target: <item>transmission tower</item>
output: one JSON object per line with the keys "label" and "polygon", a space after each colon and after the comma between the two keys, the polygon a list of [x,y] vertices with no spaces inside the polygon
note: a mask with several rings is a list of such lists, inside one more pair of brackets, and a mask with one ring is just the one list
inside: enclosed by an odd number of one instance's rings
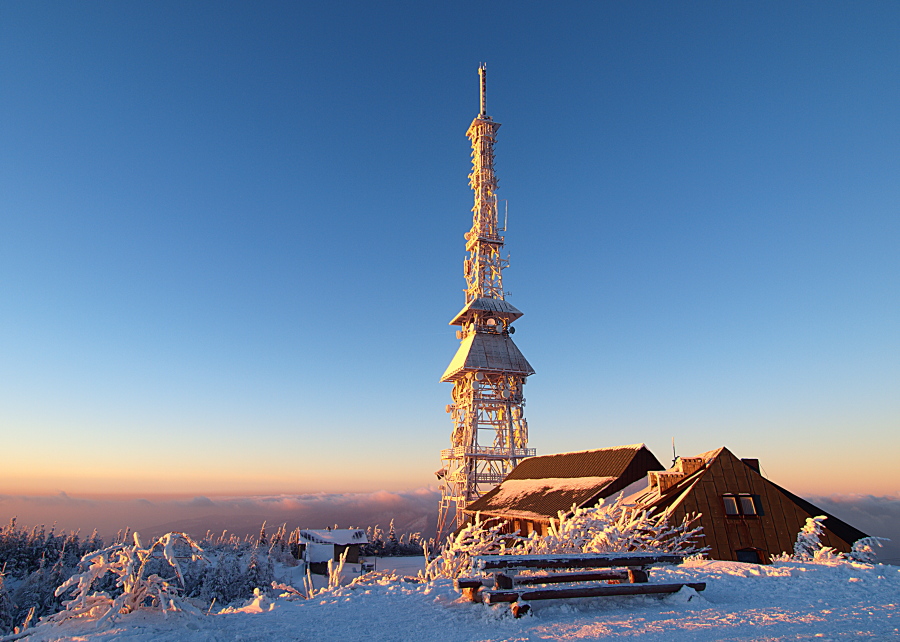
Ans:
{"label": "transmission tower", "polygon": [[442,489],[437,532],[439,542],[451,528],[458,528],[464,521],[463,508],[497,485],[523,459],[536,453],[527,447],[528,433],[524,412],[523,387],[527,377],[535,372],[511,339],[514,329],[511,324],[523,314],[506,301],[501,275],[509,261],[502,256],[504,226],[500,226],[496,192],[498,183],[494,169],[494,145],[499,126],[486,112],[486,65],[479,68],[480,86],[480,111],[466,131],[472,146],[472,169],[468,181],[474,192],[473,221],[471,230],[465,234],[467,256],[464,262],[465,305],[449,324],[461,326],[456,335],[462,342],[440,381],[453,383],[452,402],[446,407],[453,420],[451,447],[441,451],[442,467],[437,473]]}

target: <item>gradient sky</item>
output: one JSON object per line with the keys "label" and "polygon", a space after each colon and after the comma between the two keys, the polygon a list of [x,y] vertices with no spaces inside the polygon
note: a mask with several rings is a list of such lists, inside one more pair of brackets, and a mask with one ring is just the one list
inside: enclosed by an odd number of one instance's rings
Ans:
{"label": "gradient sky", "polygon": [[526,387],[531,444],[543,453],[643,442],[668,462],[674,436],[679,454],[691,455],[725,445],[742,457],[759,457],[767,476],[799,493],[900,494],[900,4],[893,2],[489,3],[2,2],[0,13],[0,493],[287,493],[398,490],[433,485],[441,448],[448,446],[450,386],[437,381],[458,346],[448,322],[462,305],[464,232],[471,226],[467,126],[478,110],[477,64],[488,62],[488,113],[502,124],[496,149],[501,197],[509,200],[510,301],[524,312],[515,340],[537,371]]}

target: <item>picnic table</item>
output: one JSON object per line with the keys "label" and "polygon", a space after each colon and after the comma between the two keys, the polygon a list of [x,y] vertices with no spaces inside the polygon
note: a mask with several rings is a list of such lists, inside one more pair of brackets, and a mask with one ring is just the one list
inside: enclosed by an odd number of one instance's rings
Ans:
{"label": "picnic table", "polygon": [[533,600],[579,598],[605,596],[674,593],[687,586],[697,591],[704,591],[706,583],[650,583],[647,571],[651,566],[659,564],[677,564],[683,562],[683,556],[667,554],[643,553],[612,553],[608,554],[546,555],[500,555],[478,556],[473,559],[473,568],[492,575],[487,578],[459,578],[454,584],[470,601],[488,604],[510,603],[514,616],[519,617],[529,611],[528,602]]}

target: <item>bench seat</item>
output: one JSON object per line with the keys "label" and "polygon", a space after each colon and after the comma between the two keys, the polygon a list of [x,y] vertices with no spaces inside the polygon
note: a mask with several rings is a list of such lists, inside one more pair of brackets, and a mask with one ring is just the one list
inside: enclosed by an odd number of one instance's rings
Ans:
{"label": "bench seat", "polygon": [[699,583],[682,583],[660,584],[647,583],[639,584],[617,584],[613,585],[515,590],[502,590],[488,589],[481,591],[482,598],[485,604],[510,603],[522,600],[527,601],[554,599],[627,595],[676,593],[683,586],[687,586],[697,591],[703,591],[706,587],[706,582]]}

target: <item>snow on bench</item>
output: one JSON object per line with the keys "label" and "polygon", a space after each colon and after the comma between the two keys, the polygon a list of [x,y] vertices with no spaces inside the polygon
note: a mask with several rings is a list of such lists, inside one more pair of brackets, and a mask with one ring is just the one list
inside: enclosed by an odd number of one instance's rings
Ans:
{"label": "snow on bench", "polygon": [[560,555],[488,555],[475,557],[475,567],[481,570],[506,569],[545,569],[568,568],[597,568],[627,566],[649,566],[655,564],[680,564],[685,557],[678,555],[634,552],[634,553],[574,554]]}
{"label": "snow on bench", "polygon": [[[646,569],[653,564],[676,564],[683,561],[683,557],[676,555],[645,553],[621,553],[614,554],[552,555],[504,555],[482,556],[474,558],[474,568],[484,571],[493,571],[493,579],[463,578],[456,580],[456,586],[469,600],[487,604],[510,603],[514,616],[518,618],[530,610],[527,602],[532,600],[578,598],[606,596],[675,593],[685,585],[697,591],[705,591],[706,583],[673,583],[661,584],[649,583]],[[530,571],[557,570],[561,569],[607,569],[596,571],[575,571],[521,575],[507,575],[504,571],[521,570]],[[528,589],[524,586],[566,584],[560,587]],[[484,587],[492,583],[494,588]],[[599,581],[607,584],[598,586]]]}

